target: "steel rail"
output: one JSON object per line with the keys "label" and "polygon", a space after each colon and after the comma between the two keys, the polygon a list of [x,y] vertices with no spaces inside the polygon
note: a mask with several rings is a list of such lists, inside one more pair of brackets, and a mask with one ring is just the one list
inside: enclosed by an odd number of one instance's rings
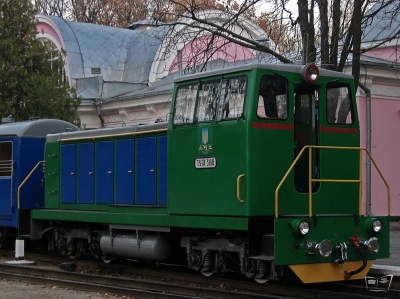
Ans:
{"label": "steel rail", "polygon": [[[269,298],[273,299],[280,298],[299,298],[312,299],[319,298],[330,299],[345,298],[360,299],[381,298],[381,293],[368,292],[365,286],[353,286],[357,281],[345,285],[341,283],[340,292],[337,292],[338,288],[336,283],[306,285],[297,283],[293,280],[283,285],[274,283],[258,284],[253,281],[248,281],[240,279],[230,279],[218,277],[204,277],[193,271],[193,274],[181,273],[168,267],[168,270],[143,268],[137,265],[130,267],[128,261],[123,262],[122,277],[120,272],[112,272],[119,275],[115,278],[110,271],[106,271],[107,275],[101,275],[93,268],[96,263],[79,259],[75,259],[76,264],[89,267],[97,274],[84,274],[76,277],[77,273],[58,270],[59,263],[72,260],[61,256],[51,256],[28,253],[24,257],[29,258],[36,257],[38,266],[9,266],[6,270],[0,265],[0,277],[17,280],[31,281],[40,284],[50,284],[73,289],[108,293],[143,298],[219,298]],[[147,282],[151,285],[156,285],[160,282],[164,284],[156,289],[149,289],[141,281]],[[0,255],[12,257],[12,253],[0,249]],[[130,291],[135,292],[139,289],[147,291],[139,295]],[[53,263],[53,266],[41,266],[47,262]],[[174,297],[175,290],[179,291],[178,297]],[[87,289],[82,282],[89,282]],[[47,269],[57,269],[53,272],[47,272]],[[52,280],[45,280],[49,276],[53,276]],[[391,292],[396,292],[395,288],[391,286]],[[191,295],[192,287],[196,295]],[[10,274],[6,271],[12,271],[16,274]],[[102,264],[107,268],[110,264]],[[182,290],[182,284],[187,288]],[[78,278],[78,283],[74,285]],[[20,275],[28,275],[26,277]]]}
{"label": "steel rail", "polygon": [[265,293],[261,294],[246,292],[242,292],[235,290],[226,290],[214,288],[207,286],[177,284],[169,282],[150,280],[114,277],[63,271],[53,270],[29,266],[29,267],[8,265],[0,265],[0,277],[43,284],[50,284],[86,291],[91,291],[109,293],[111,292],[120,295],[154,299],[163,298],[226,298],[245,299],[250,298],[277,299],[283,297]]}

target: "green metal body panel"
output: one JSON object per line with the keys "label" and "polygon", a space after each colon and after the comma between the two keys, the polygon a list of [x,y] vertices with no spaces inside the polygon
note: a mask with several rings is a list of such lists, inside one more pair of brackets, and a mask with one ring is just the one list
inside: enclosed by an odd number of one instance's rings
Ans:
{"label": "green metal body panel", "polygon": [[52,142],[50,143],[46,143],[46,171],[45,178],[46,182],[45,187],[45,208],[56,209],[60,207],[60,142]]}
{"label": "green metal body panel", "polygon": [[[220,126],[213,124],[205,124],[194,127],[177,127],[168,137],[169,146],[168,157],[168,195],[168,213],[173,214],[206,215],[227,215],[244,216],[248,214],[247,200],[244,204],[237,201],[236,190],[236,183],[239,175],[246,173],[247,149],[247,143],[243,142],[248,134],[248,123],[241,121],[233,121]],[[203,128],[207,128],[213,137],[212,148],[212,154],[205,154],[199,153],[199,134]],[[195,158],[212,155],[216,159],[216,167],[211,169],[195,169]],[[241,185],[241,196],[246,199],[246,180],[242,180]]]}
{"label": "green metal body panel", "polygon": [[[245,199],[250,203],[250,212],[252,216],[257,216],[274,215],[274,206],[275,190],[287,170],[293,161],[289,158],[284,157],[293,157],[293,134],[292,130],[252,128],[250,142],[251,146],[250,167],[251,171],[247,175],[247,181],[250,186],[249,196]],[[283,193],[289,188],[292,194],[292,184],[284,185]],[[277,123],[265,122],[260,122],[260,124],[274,125]]]}
{"label": "green metal body panel", "polygon": [[[328,257],[323,257],[317,253],[315,254],[307,254],[307,242],[313,241],[319,243],[324,240],[329,240],[333,246],[342,242],[346,243],[348,249],[347,253],[348,261],[357,261],[362,259],[350,239],[356,235],[362,240],[367,240],[373,237],[378,237],[380,244],[380,248],[379,252],[375,254],[371,254],[367,249],[363,249],[367,260],[372,260],[389,257],[389,252],[390,228],[389,217],[360,217],[358,224],[355,217],[349,216],[344,217],[320,217],[315,220],[311,218],[279,218],[275,219],[275,243],[274,248],[276,265],[322,263],[333,262],[341,257],[336,255],[335,251]],[[307,236],[300,236],[295,232],[296,228],[292,226],[293,221],[297,219],[306,220],[310,223],[310,231]],[[382,220],[383,228],[379,233],[368,232],[366,221],[372,218],[378,218]]]}

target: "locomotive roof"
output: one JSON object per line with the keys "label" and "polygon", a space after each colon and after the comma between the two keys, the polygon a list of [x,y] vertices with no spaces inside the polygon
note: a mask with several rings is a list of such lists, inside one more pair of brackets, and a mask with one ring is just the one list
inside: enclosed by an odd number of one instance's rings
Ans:
{"label": "locomotive roof", "polygon": [[65,121],[54,119],[40,119],[38,120],[34,120],[1,124],[0,127],[0,136],[14,136],[23,137],[44,138],[47,134],[63,132],[67,131],[76,131],[80,129],[72,124]]}
{"label": "locomotive roof", "polygon": [[[205,72],[197,73],[179,77],[175,81],[176,83],[179,82],[206,77],[220,75],[236,72],[253,70],[254,69],[263,69],[281,71],[296,73],[300,73],[304,65],[294,64],[263,64],[256,63],[252,64],[249,64],[238,66],[223,68]],[[319,67],[320,76],[328,76],[342,78],[352,79],[353,77],[352,75],[320,68]]]}
{"label": "locomotive roof", "polygon": [[167,122],[162,122],[158,123],[148,124],[129,126],[110,128],[104,128],[91,130],[72,132],[67,132],[55,134],[51,134],[47,136],[46,141],[51,142],[63,140],[81,139],[92,138],[103,138],[107,136],[128,135],[137,132],[142,132],[158,130],[167,128]]}

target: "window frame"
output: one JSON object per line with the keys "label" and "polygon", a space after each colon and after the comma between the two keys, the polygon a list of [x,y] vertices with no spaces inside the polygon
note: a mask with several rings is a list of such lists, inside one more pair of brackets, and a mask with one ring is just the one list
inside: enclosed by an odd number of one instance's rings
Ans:
{"label": "window frame", "polygon": [[[196,123],[195,122],[194,116],[195,118],[196,105],[199,92],[200,82],[195,82],[197,83],[183,84],[181,85],[176,88],[175,98],[174,105],[173,119],[172,120],[174,126],[178,126],[183,125],[192,124]],[[182,88],[189,88],[189,86],[195,87],[196,89],[194,101],[194,105],[193,109],[191,109],[192,114],[191,121],[187,122],[181,121],[183,122],[176,122],[176,116],[177,106],[178,100],[177,102],[179,90]]]}
{"label": "window frame", "polygon": [[[221,78],[220,97],[218,103],[216,120],[219,121],[224,121],[235,120],[239,119],[244,116],[243,115],[245,109],[248,84],[248,76],[244,74],[243,75],[239,75],[228,77],[223,77]],[[242,103],[242,108],[240,113],[235,116],[231,117],[221,117],[223,114],[224,108],[220,109],[221,105],[221,100],[222,92],[225,91],[225,95],[230,94],[226,92],[226,88],[227,84],[225,83],[224,85],[224,81],[232,80],[237,79],[241,79],[239,78],[243,78],[243,81],[239,82],[239,87],[238,85],[237,91],[243,91],[241,94],[240,92],[234,93],[241,96],[243,96]],[[244,83],[243,82],[245,83],[244,89],[242,90],[240,85]],[[229,99],[228,101],[224,101],[223,105],[230,102]]]}
{"label": "window frame", "polygon": [[[289,117],[289,82],[287,78],[283,76],[270,74],[263,74],[260,78],[257,95],[258,94],[256,113],[257,118],[261,120],[271,120],[286,121]],[[285,100],[283,104],[281,105],[287,106],[283,108],[284,112],[284,117],[279,117],[279,108],[277,107],[276,108],[277,117],[271,116],[266,116],[268,115],[263,116],[259,114],[259,107],[263,108],[265,113],[265,102],[263,102],[263,105],[259,105],[261,99],[263,101],[265,100],[263,96],[261,94],[261,85],[264,77],[276,78],[280,78],[285,84],[285,94],[276,94],[275,97],[275,105],[278,106],[277,102],[277,97],[285,95]]]}
{"label": "window frame", "polygon": [[[335,82],[328,82],[326,85],[326,95],[325,93],[326,99],[326,120],[328,124],[335,125],[343,125],[350,126],[354,124],[356,120],[355,121],[354,100],[351,91],[350,85],[344,82],[339,82],[333,81]],[[335,113],[333,116],[331,109],[330,99],[328,93],[329,90],[336,89],[346,88],[347,92],[346,96],[341,99],[340,106],[338,106],[339,103],[336,104]],[[347,98],[346,102],[343,103],[349,103],[349,110],[345,118],[346,120],[343,122],[338,122],[338,117],[336,118],[337,115],[339,115],[343,102]],[[335,121],[333,121],[329,118],[332,116],[335,117]],[[347,122],[349,115],[350,115],[351,122]],[[338,103],[339,101],[340,99],[338,99]],[[340,98],[340,93],[339,96]]]}
{"label": "window frame", "polygon": [[[0,178],[3,178],[12,177],[13,173],[13,142],[11,141],[0,141]],[[8,147],[5,151],[1,149],[3,144],[4,144],[10,144],[9,149]],[[2,156],[7,156],[4,158],[11,158],[9,159],[4,159]],[[4,155],[4,151],[6,154]]]}
{"label": "window frame", "polygon": [[[219,105],[219,101],[221,93],[222,78],[218,79],[220,80],[213,80],[201,82],[200,83],[197,95],[195,108],[194,117],[194,123],[196,123],[215,122],[217,119],[217,109]],[[201,95],[205,90],[202,88],[206,85],[212,85],[212,84],[216,85],[218,89],[217,90],[214,95],[215,95],[214,100],[215,100],[214,105],[215,103],[213,118],[209,119],[199,120],[200,99],[204,99],[203,95]],[[208,95],[205,97],[208,98]]]}

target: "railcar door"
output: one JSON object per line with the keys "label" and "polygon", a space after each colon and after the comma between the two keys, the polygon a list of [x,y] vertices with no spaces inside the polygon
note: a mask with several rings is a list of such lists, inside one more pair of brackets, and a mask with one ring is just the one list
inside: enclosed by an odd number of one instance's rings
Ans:
{"label": "railcar door", "polygon": [[97,204],[114,204],[114,141],[102,141],[97,143],[96,168],[96,177],[95,175],[96,183],[96,191],[95,195]]}
{"label": "railcar door", "polygon": [[[294,158],[296,158],[303,148],[308,145],[319,145],[319,123],[318,92],[314,89],[299,87],[295,89],[294,101],[295,99],[294,126]],[[309,154],[307,149],[301,156],[294,169],[294,180],[296,189],[300,192],[309,192],[308,177],[309,179]],[[312,178],[319,178],[319,149],[312,149]],[[314,183],[312,188],[314,192],[319,188],[319,184]]]}
{"label": "railcar door", "polygon": [[76,203],[76,144],[65,144],[61,146],[61,167],[60,165],[61,173],[61,186],[60,190],[61,194],[61,204],[68,203]]}
{"label": "railcar door", "polygon": [[94,145],[93,141],[88,143],[84,143],[78,144],[78,161],[79,161],[77,169],[78,169],[78,200],[79,204],[94,204],[94,170],[95,166],[94,161]]}
{"label": "railcar door", "polygon": [[134,183],[134,152],[135,148],[133,139],[126,139],[124,140],[117,140],[116,143],[116,204],[134,204],[134,190],[135,192]]}
{"label": "railcar door", "polygon": [[137,205],[156,205],[157,201],[157,188],[156,190],[157,182],[157,168],[157,142],[156,137],[147,137],[143,138],[138,138],[136,142],[137,142],[137,198]]}
{"label": "railcar door", "polygon": [[12,205],[11,201],[12,191],[12,176],[13,172],[12,153],[12,141],[7,141],[5,142],[0,142],[0,215],[12,215]]}

